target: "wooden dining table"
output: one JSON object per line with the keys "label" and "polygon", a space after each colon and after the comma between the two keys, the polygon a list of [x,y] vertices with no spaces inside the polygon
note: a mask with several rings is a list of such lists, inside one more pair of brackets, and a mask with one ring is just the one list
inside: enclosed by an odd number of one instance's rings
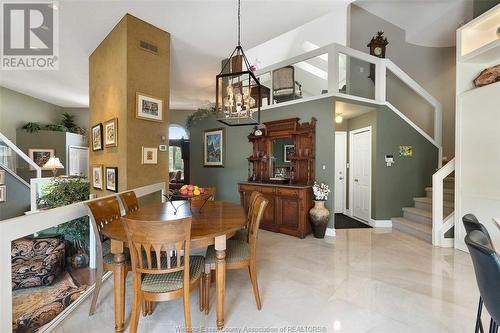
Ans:
{"label": "wooden dining table", "polygon": [[[152,221],[167,221],[192,216],[191,237],[191,249],[200,248],[215,244],[216,256],[215,270],[216,274],[216,324],[218,329],[222,329],[224,325],[224,311],[225,275],[226,240],[231,237],[246,224],[246,215],[242,206],[238,204],[221,201],[207,201],[202,211],[195,207],[184,205],[180,202],[173,201],[148,205],[126,215],[126,218],[145,222]],[[123,250],[127,245],[127,237],[121,220],[114,220],[103,227],[102,233],[111,239],[111,252],[114,258],[114,280],[115,332],[123,332],[125,319],[125,298],[126,258]],[[176,209],[171,205],[177,205]]]}

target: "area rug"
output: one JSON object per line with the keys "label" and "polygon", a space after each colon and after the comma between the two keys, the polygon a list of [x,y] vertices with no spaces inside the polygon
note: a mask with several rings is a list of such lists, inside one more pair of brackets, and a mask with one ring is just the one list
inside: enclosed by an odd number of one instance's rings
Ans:
{"label": "area rug", "polygon": [[87,286],[78,287],[74,282],[71,276],[68,272],[64,272],[52,285],[18,290],[13,291],[13,333],[30,333],[35,332],[41,327],[51,321],[73,302],[86,290]]}

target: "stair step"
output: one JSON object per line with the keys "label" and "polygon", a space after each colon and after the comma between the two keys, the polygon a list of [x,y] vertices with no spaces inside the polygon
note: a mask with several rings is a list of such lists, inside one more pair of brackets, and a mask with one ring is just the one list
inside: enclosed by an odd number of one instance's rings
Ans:
{"label": "stair step", "polygon": [[[416,208],[432,212],[432,198],[424,197],[416,197],[418,198],[414,198],[414,204],[415,208]],[[454,210],[454,202],[450,201],[444,201],[443,204],[443,212],[445,216],[446,216],[453,212]]]}
{"label": "stair step", "polygon": [[[445,201],[449,201],[454,202],[455,198],[454,197],[454,188],[448,188],[444,187],[443,190],[443,200]],[[432,187],[426,187],[425,189],[426,193],[426,197],[431,198],[432,198]]]}
{"label": "stair step", "polygon": [[[428,204],[432,205],[432,198],[424,197],[415,197],[414,200],[415,202],[419,202]],[[454,202],[452,201],[443,201],[443,206],[446,207],[453,208],[454,206]]]}
{"label": "stair step", "polygon": [[392,218],[392,227],[395,229],[414,236],[423,240],[430,242],[432,242],[432,225],[425,224],[413,221],[402,217]]}
{"label": "stair step", "polygon": [[425,210],[413,207],[406,207],[404,208],[403,209],[403,217],[406,219],[414,221],[419,223],[432,225],[432,212],[430,211]]}

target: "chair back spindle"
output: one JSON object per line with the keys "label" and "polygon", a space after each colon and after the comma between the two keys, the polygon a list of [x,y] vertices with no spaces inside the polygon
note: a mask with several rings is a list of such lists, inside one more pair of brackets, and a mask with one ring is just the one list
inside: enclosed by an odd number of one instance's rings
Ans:
{"label": "chair back spindle", "polygon": [[137,273],[159,274],[170,273],[183,270],[189,277],[189,263],[190,241],[191,217],[168,221],[150,221],[146,222],[122,218],[129,242],[132,262],[132,269]]}

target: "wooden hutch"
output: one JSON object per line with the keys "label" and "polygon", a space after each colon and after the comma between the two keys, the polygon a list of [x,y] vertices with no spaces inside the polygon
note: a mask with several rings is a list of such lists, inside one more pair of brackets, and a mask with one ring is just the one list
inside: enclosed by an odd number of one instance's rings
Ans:
{"label": "wooden hutch", "polygon": [[261,192],[269,201],[260,227],[266,230],[283,233],[302,238],[311,232],[308,213],[312,206],[312,187],[315,177],[315,129],[316,119],[314,118],[308,123],[299,123],[299,118],[292,118],[263,123],[265,127],[257,128],[248,136],[248,140],[253,144],[253,151],[252,156],[248,157],[248,181],[239,183],[240,200],[243,206],[248,210],[248,202],[250,195],[253,191]]}

